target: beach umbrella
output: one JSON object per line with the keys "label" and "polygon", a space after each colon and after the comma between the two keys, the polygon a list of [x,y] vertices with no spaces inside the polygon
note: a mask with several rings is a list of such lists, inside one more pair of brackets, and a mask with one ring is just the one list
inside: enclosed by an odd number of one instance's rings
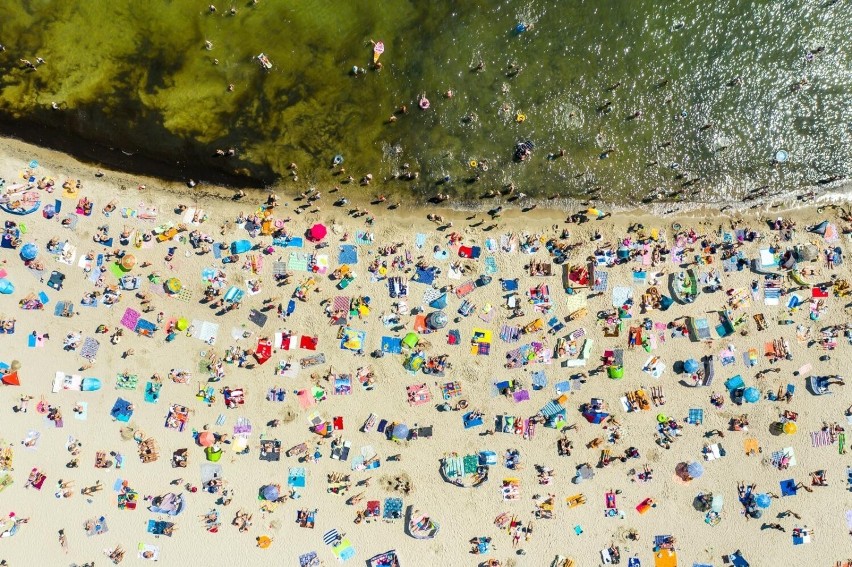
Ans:
{"label": "beach umbrella", "polygon": [[309,228],[309,238],[314,241],[319,241],[325,238],[327,234],[327,229],[325,225],[318,223]]}
{"label": "beach umbrella", "polygon": [[10,370],[14,372],[15,371],[19,370],[22,366],[20,361],[18,360],[13,360],[10,366]]}
{"label": "beach umbrella", "polygon": [[136,257],[132,254],[125,254],[122,258],[120,264],[122,269],[126,271],[131,270],[136,264]]}
{"label": "beach umbrella", "polygon": [[20,253],[20,257],[25,261],[30,261],[35,259],[38,254],[39,249],[37,245],[33,243],[27,243],[21,248]]}
{"label": "beach umbrella", "polygon": [[269,501],[273,501],[277,500],[280,496],[280,492],[278,486],[274,485],[267,485],[261,488],[261,497],[265,500]]}
{"label": "beach umbrella", "polygon": [[197,440],[198,444],[203,447],[209,447],[213,445],[215,441],[215,437],[212,432],[208,431],[203,431],[198,435]]}
{"label": "beach umbrella", "polygon": [[177,320],[176,325],[177,330],[181,331],[185,331],[188,327],[189,326],[189,322],[186,318],[182,317]]}
{"label": "beach umbrella", "polygon": [[171,293],[176,294],[180,292],[182,288],[182,283],[177,277],[172,277],[165,282],[165,286],[167,290]]}
{"label": "beach umbrella", "polygon": [[577,470],[579,477],[586,480],[593,478],[595,473],[593,469],[589,466],[584,464],[580,466]]}
{"label": "beach umbrella", "polygon": [[699,368],[699,363],[694,359],[689,359],[685,361],[683,366],[685,371],[690,374],[695,373]]}
{"label": "beach umbrella", "polygon": [[409,436],[409,429],[407,425],[401,423],[395,425],[392,434],[392,438],[395,440],[407,440]]}
{"label": "beach umbrella", "polygon": [[272,544],[272,539],[265,535],[257,537],[256,541],[259,548],[264,549],[268,548]]}
{"label": "beach umbrella", "polygon": [[442,311],[437,311],[432,313],[428,316],[426,320],[426,324],[432,329],[438,330],[444,327],[448,324],[448,318],[446,314]]}
{"label": "beach umbrella", "polygon": [[797,424],[791,421],[789,421],[783,424],[783,431],[785,434],[792,435],[796,433],[798,429]]}
{"label": "beach umbrella", "polygon": [[760,493],[755,498],[755,502],[759,508],[765,509],[770,507],[771,503],[771,497],[765,493]]}
{"label": "beach umbrella", "polygon": [[703,475],[704,471],[703,465],[700,462],[694,461],[687,464],[686,471],[689,476],[694,479],[700,478]]}
{"label": "beach umbrella", "polygon": [[756,388],[752,387],[748,387],[744,392],[743,396],[746,402],[751,403],[755,403],[759,401],[761,397],[760,391]]}

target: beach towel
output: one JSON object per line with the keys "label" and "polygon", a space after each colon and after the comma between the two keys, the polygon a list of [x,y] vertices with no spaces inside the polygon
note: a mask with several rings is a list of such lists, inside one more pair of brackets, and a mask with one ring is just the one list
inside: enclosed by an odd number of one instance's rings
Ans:
{"label": "beach towel", "polygon": [[830,432],[821,430],[819,431],[809,433],[813,447],[821,447],[828,446],[832,444]]}
{"label": "beach towel", "polygon": [[293,252],[294,253],[290,253],[288,261],[288,269],[292,271],[308,271],[308,260],[307,255]]}
{"label": "beach towel", "polygon": [[97,355],[99,347],[99,342],[95,339],[91,337],[85,337],[80,353],[82,357],[90,361],[92,361]]}
{"label": "beach towel", "polygon": [[[607,288],[608,284],[608,272],[600,270],[595,272],[595,278],[593,290],[595,292],[605,292]],[[624,304],[620,304],[619,307],[622,305]]]}
{"label": "beach towel", "polygon": [[141,313],[131,308],[127,308],[121,319],[121,324],[129,330],[134,331],[141,315]]}
{"label": "beach towel", "polygon": [[612,294],[612,303],[613,307],[621,307],[625,305],[630,298],[632,298],[632,288],[619,286],[614,288]]}
{"label": "beach towel", "polygon": [[357,231],[355,239],[356,243],[360,245],[366,245],[368,246],[373,244],[374,238],[374,234],[364,231]]}
{"label": "beach towel", "polygon": [[415,239],[415,244],[416,248],[421,249],[424,247],[427,238],[426,234],[421,233],[417,233]]}
{"label": "beach towel", "polygon": [[344,245],[340,245],[339,247],[338,264],[356,264],[358,261],[357,247],[353,245],[346,244]]}
{"label": "beach towel", "polygon": [[497,273],[498,269],[497,267],[496,260],[493,256],[489,256],[485,258],[485,274],[493,274]]}

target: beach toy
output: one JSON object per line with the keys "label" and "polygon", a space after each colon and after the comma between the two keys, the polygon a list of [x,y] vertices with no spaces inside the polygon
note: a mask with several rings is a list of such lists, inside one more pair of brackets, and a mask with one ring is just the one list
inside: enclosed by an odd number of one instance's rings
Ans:
{"label": "beach toy", "polygon": [[81,382],[81,391],[87,392],[96,391],[101,388],[101,382],[99,379],[91,377],[85,377]]}
{"label": "beach toy", "polygon": [[344,159],[344,157],[340,154],[336,154],[332,160],[332,162],[333,166],[337,166],[343,163]]}
{"label": "beach toy", "polygon": [[26,243],[21,249],[20,253],[20,257],[25,261],[29,261],[34,260],[37,256],[39,251],[38,246],[34,243]]}
{"label": "beach toy", "polygon": [[797,424],[791,421],[789,421],[783,424],[783,431],[785,434],[792,435],[796,433],[798,429]]}
{"label": "beach toy", "polygon": [[189,326],[189,322],[186,318],[182,317],[176,322],[176,326],[177,330],[181,331],[185,331],[188,327]]}
{"label": "beach toy", "polygon": [[775,161],[779,163],[784,163],[788,160],[789,156],[788,152],[784,149],[780,149],[776,152],[775,157]]}
{"label": "beach toy", "polygon": [[528,30],[528,26],[524,23],[517,23],[514,29],[515,33],[519,34],[523,33]]}
{"label": "beach toy", "polygon": [[521,113],[517,113],[515,119],[517,123],[522,123],[526,120],[527,116],[525,114]]}
{"label": "beach toy", "polygon": [[175,294],[179,293],[182,288],[182,283],[177,277],[173,277],[168,279],[165,283],[165,287],[170,293]]}
{"label": "beach toy", "polygon": [[751,403],[755,403],[759,401],[761,396],[760,391],[754,387],[750,387],[745,390],[744,395],[745,402]]}
{"label": "beach toy", "polygon": [[668,417],[663,414],[658,414],[656,417],[658,423],[665,423],[668,421]]}
{"label": "beach toy", "polygon": [[373,46],[373,64],[377,64],[381,55],[384,53],[385,47],[383,41],[377,41]]}
{"label": "beach toy", "polygon": [[198,444],[203,447],[209,448],[213,445],[215,441],[215,437],[212,432],[207,431],[203,431],[197,435],[197,440]]}
{"label": "beach toy", "polygon": [[0,294],[8,295],[14,292],[15,288],[14,284],[8,280],[3,277],[0,281]]}
{"label": "beach toy", "polygon": [[770,507],[771,503],[771,498],[768,494],[762,493],[755,496],[755,502],[759,508],[765,509]]}
{"label": "beach toy", "polygon": [[478,166],[478,162],[475,160],[470,160],[469,163],[470,166],[475,168],[476,167]]}
{"label": "beach toy", "polygon": [[422,97],[419,101],[418,106],[419,106],[421,110],[426,110],[430,108],[430,104],[429,100],[425,97]]}

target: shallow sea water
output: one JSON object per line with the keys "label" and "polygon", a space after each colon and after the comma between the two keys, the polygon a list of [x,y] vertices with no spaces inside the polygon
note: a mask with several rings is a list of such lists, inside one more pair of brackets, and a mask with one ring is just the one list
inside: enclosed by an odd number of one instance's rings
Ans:
{"label": "shallow sea water", "polygon": [[[140,2],[37,0],[7,0],[0,24],[0,42],[8,48],[0,56],[0,113],[23,124],[50,124],[59,131],[173,163],[194,163],[268,181],[287,174],[287,163],[297,162],[305,182],[332,183],[329,167],[336,153],[344,156],[347,173],[385,178],[399,173],[404,162],[421,175],[415,182],[396,182],[399,191],[432,195],[437,179],[450,178],[441,190],[471,196],[511,183],[527,194],[581,196],[599,187],[602,198],[624,205],[658,193],[702,202],[734,199],[767,184],[771,194],[788,192],[849,171],[852,160],[852,52],[848,48],[852,17],[843,4],[805,0],[707,2],[698,0],[601,0],[594,2],[557,0],[436,2],[299,1],[265,0],[218,5],[215,14],[208,11],[209,0]],[[514,145],[530,139],[536,147],[528,162],[513,161]],[[373,71],[371,39],[385,42],[381,71]],[[215,148],[238,148],[238,159],[212,158]],[[45,59],[36,72],[23,69],[18,59]],[[788,162],[772,168],[771,160],[780,148],[789,153]],[[254,57],[265,52],[275,66],[265,72]],[[391,124],[387,119],[404,103],[410,110]],[[422,94],[431,101],[429,111],[416,108]],[[807,52],[820,46],[826,49],[808,62]],[[487,171],[471,167],[470,161],[487,161]],[[364,75],[352,76],[352,66],[368,68]],[[520,21],[532,28],[521,34],[514,30]],[[563,159],[547,158],[560,149],[566,150]]]}

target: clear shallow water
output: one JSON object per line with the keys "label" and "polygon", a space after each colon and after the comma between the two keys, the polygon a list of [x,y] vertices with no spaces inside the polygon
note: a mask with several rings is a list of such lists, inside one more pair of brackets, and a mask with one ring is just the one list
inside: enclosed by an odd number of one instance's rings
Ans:
{"label": "clear shallow water", "polygon": [[[422,175],[414,182],[396,182],[400,191],[433,195],[435,181],[447,175],[453,180],[441,190],[472,196],[511,183],[527,194],[579,196],[598,186],[604,199],[627,204],[650,194],[683,191],[686,199],[707,201],[736,198],[761,185],[782,193],[848,172],[852,163],[852,55],[846,44],[852,28],[852,17],[844,6],[804,0],[745,2],[622,0],[577,1],[355,2],[261,0],[255,5],[218,3],[216,14],[207,12],[208,1],[116,2],[110,1],[8,0],[0,24],[0,41],[8,50],[0,55],[0,113],[23,124],[44,124],[128,151],[168,161],[216,168],[266,181],[285,175],[288,162],[298,162],[302,179],[324,184],[333,180],[328,167],[334,154],[344,154],[347,171],[356,177],[369,171],[377,178],[393,176],[405,162]],[[384,41],[383,69],[352,77],[352,66],[369,67],[372,39]],[[537,146],[530,161],[513,162],[514,143],[528,138]],[[489,166],[476,184],[468,161],[486,159]],[[789,151],[790,161],[774,169],[769,162],[779,148]],[[238,148],[237,159],[211,158],[216,148]],[[266,52],[275,67],[265,72],[252,57]],[[17,60],[44,58],[37,71],[27,71]],[[387,120],[402,103],[411,109],[391,124]],[[428,112],[415,108],[422,93],[432,102]],[[826,48],[809,63],[805,55],[820,45]],[[521,35],[513,31],[519,21],[533,26]],[[804,78],[808,83],[794,92],[790,87]],[[560,148],[565,158],[547,159]]]}

